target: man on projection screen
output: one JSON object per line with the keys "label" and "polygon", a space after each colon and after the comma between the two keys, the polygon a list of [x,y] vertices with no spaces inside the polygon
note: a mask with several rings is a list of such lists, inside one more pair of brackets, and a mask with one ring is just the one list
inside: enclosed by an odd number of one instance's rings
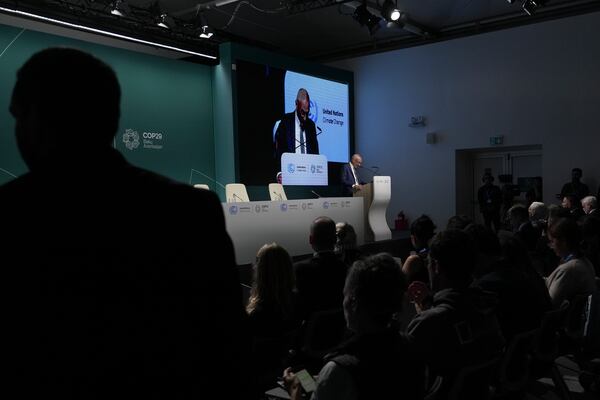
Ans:
{"label": "man on projection screen", "polygon": [[298,90],[297,97],[295,102],[296,108],[293,112],[287,113],[282,118],[276,131],[275,144],[275,149],[276,159],[279,165],[282,153],[315,154],[319,154],[319,147],[318,143],[315,123],[309,118],[310,106],[310,96],[306,89],[302,88]]}

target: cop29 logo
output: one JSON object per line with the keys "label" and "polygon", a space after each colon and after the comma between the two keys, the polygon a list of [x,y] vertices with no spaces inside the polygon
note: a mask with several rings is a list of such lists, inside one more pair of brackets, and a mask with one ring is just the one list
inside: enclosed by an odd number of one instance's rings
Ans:
{"label": "cop29 logo", "polygon": [[127,149],[132,150],[133,150],[139,147],[140,143],[140,138],[138,132],[132,129],[126,129],[123,135],[122,139]]}
{"label": "cop29 logo", "polygon": [[287,169],[289,173],[294,173],[295,171],[295,164],[291,163],[289,163]]}

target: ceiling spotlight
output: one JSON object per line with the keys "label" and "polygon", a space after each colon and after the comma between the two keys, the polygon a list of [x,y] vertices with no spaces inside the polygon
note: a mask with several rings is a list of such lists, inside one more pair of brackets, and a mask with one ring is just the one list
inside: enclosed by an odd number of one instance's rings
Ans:
{"label": "ceiling spotlight", "polygon": [[535,6],[530,0],[525,0],[522,5],[522,9],[530,16],[534,14]]}
{"label": "ceiling spotlight", "polygon": [[522,5],[522,9],[530,16],[534,14],[537,8],[544,6],[548,1],[549,0],[525,0]]}
{"label": "ceiling spotlight", "polygon": [[385,0],[382,7],[381,12],[381,16],[387,20],[388,21],[397,21],[400,17],[400,12],[397,7],[394,1],[390,0]]}
{"label": "ceiling spotlight", "polygon": [[110,12],[111,14],[120,17],[124,17],[125,15],[122,8],[122,1],[120,0],[118,0],[114,2]]}
{"label": "ceiling spotlight", "polygon": [[201,29],[201,34],[200,32],[199,37],[204,39],[208,39],[212,37],[214,33],[212,31],[209,26],[203,26]]}
{"label": "ceiling spotlight", "polygon": [[210,27],[209,26],[204,15],[205,14],[199,13],[197,19],[197,25],[200,31],[199,37],[204,39],[208,39],[212,37],[214,33]]}
{"label": "ceiling spotlight", "polygon": [[367,10],[366,4],[363,4],[357,7],[354,12],[353,17],[361,26],[367,26],[371,35],[372,35],[380,28],[382,20],[381,18],[374,15]]}
{"label": "ceiling spotlight", "polygon": [[166,13],[162,13],[158,19],[157,26],[158,26],[164,29],[170,29],[170,27],[168,24],[167,19],[168,15]]}

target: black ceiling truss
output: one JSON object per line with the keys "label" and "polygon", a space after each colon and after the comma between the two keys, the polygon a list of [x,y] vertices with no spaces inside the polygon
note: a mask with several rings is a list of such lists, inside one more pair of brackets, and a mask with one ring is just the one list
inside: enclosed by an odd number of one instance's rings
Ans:
{"label": "black ceiling truss", "polygon": [[[251,7],[258,12],[292,16],[334,6],[339,8],[340,18],[348,18],[352,13],[344,13],[343,9],[354,10],[357,4],[376,10],[382,10],[383,0],[281,0],[277,9],[261,9],[248,0],[238,0],[223,3],[223,0],[210,0],[201,2],[184,10],[170,10],[166,18],[169,29],[162,28],[157,25],[157,19],[164,13],[160,5],[167,1],[150,0],[143,2],[135,2],[137,6],[128,1],[119,2],[124,12],[119,16],[110,14],[116,0],[30,0],[16,1],[0,0],[0,6],[37,14],[47,17],[176,47],[210,53],[217,55],[219,43],[236,42],[274,51],[289,53],[290,49],[282,49],[273,44],[250,39],[228,29],[235,17],[259,26],[256,22],[236,16],[239,8],[243,6]],[[329,61],[419,45],[573,15],[588,13],[600,10],[600,0],[584,0],[560,2],[542,1],[533,14],[525,13],[519,5],[525,0],[515,0],[514,12],[447,26],[439,26],[436,30],[412,20],[406,10],[401,10],[401,18],[393,23],[403,30],[401,34],[384,37],[373,34],[362,42],[339,48],[329,49],[317,54],[307,55],[307,58],[319,61]],[[210,26],[215,35],[208,38],[200,38],[201,25],[200,20],[207,11],[218,11],[231,17],[227,25],[220,27]],[[222,6],[237,3],[236,8]]]}
{"label": "black ceiling truss", "polygon": [[547,7],[532,15],[527,15],[523,12],[519,12],[496,16],[483,20],[478,20],[444,27],[434,34],[421,36],[407,36],[392,38],[385,40],[372,41],[354,46],[342,48],[335,51],[315,55],[309,59],[321,62],[328,62],[346,58],[378,53],[448,40],[483,33],[566,17],[600,11],[600,0],[590,0],[552,7]]}
{"label": "black ceiling truss", "polygon": [[285,7],[290,15],[299,14],[311,11],[318,9],[330,7],[352,2],[357,0],[284,0],[283,3]]}

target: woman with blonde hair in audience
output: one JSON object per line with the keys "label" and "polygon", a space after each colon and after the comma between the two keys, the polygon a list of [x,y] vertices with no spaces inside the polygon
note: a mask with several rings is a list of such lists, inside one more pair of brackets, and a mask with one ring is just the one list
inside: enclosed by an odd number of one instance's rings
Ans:
{"label": "woman with blonde hair in audience", "polygon": [[250,369],[255,375],[254,383],[257,396],[271,386],[287,362],[287,352],[294,345],[296,332],[299,326],[294,317],[294,293],[295,281],[292,262],[290,255],[284,248],[276,243],[271,243],[263,246],[259,249],[254,266],[252,288],[246,311],[248,315],[249,332],[252,339]]}

